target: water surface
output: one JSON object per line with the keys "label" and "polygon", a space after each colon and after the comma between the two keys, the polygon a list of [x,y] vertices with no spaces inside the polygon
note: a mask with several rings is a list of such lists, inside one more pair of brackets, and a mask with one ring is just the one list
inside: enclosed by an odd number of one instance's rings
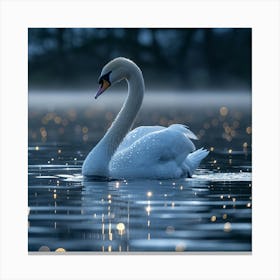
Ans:
{"label": "water surface", "polygon": [[140,112],[136,125],[170,124],[175,122],[187,124],[201,138],[196,144],[197,148],[203,146],[210,150],[210,154],[202,163],[193,178],[183,178],[176,180],[133,180],[87,181],[81,177],[81,165],[88,152],[102,136],[118,111],[118,104],[110,105],[105,99],[105,104],[88,104],[88,98],[83,96],[85,101],[58,103],[54,100],[66,99],[60,96],[47,103],[31,95],[29,105],[29,181],[28,192],[29,220],[28,251],[33,252],[59,251],[76,252],[198,252],[252,251],[251,240],[252,236],[251,223],[252,201],[251,162],[251,124],[250,97],[239,95],[240,99],[226,99],[222,96],[214,98],[210,103],[194,97],[190,102],[184,102],[184,96],[180,95],[180,102],[169,103],[163,98],[161,103],[154,96],[146,101],[147,107]]}

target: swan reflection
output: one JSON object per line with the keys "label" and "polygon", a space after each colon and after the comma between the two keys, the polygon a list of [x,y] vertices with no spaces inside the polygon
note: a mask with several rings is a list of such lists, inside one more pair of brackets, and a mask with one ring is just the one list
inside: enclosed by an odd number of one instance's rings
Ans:
{"label": "swan reflection", "polygon": [[[158,229],[163,229],[159,237],[171,235],[175,232],[177,222],[173,221],[178,213],[191,210],[192,206],[185,205],[187,200],[191,205],[193,198],[194,192],[192,187],[196,188],[197,184],[205,192],[209,191],[205,182],[199,183],[192,181],[184,181],[177,185],[172,181],[162,181],[160,187],[158,181],[104,181],[89,181],[87,180],[83,182],[83,190],[82,209],[89,209],[86,214],[93,218],[92,230],[94,230],[96,235],[100,234],[99,240],[95,239],[95,243],[98,243],[101,251],[130,251],[131,237],[141,240],[145,239],[152,242],[158,238]],[[177,199],[178,202],[166,200],[168,196]],[[180,194],[184,188],[186,191],[180,200]],[[174,250],[180,251],[178,246]],[[172,208],[173,213],[169,212]]]}

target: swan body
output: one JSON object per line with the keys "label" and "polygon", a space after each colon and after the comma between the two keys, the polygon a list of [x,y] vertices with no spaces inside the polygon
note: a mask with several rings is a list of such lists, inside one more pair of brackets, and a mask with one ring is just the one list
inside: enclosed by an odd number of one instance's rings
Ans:
{"label": "swan body", "polygon": [[207,156],[209,152],[204,149],[195,150],[195,147],[191,139],[197,139],[193,132],[186,126],[179,124],[173,124],[168,127],[158,126],[142,126],[130,131],[136,116],[141,106],[144,94],[144,82],[141,70],[135,63],[128,59],[120,57],[109,62],[103,69],[99,78],[100,88],[97,93],[95,99],[99,96],[109,87],[120,80],[125,79],[128,84],[128,94],[125,103],[109,129],[97,145],[93,148],[84,161],[82,168],[82,174],[85,176],[92,176],[118,179],[137,178],[160,179],[165,179],[185,177],[191,177],[203,158]]}

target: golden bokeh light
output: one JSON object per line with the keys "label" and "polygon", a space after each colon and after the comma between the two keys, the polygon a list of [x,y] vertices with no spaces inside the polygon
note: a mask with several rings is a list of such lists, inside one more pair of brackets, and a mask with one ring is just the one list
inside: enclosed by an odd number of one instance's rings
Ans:
{"label": "golden bokeh light", "polygon": [[211,218],[211,222],[215,222],[217,220],[216,216],[212,216]]}
{"label": "golden bokeh light", "polygon": [[148,197],[150,197],[154,194],[150,191],[148,191],[147,194]]}
{"label": "golden bokeh light", "polygon": [[123,223],[118,223],[116,226],[117,231],[118,229],[118,234],[121,235],[123,235],[125,231],[125,224]]}
{"label": "golden bokeh light", "polygon": [[220,115],[222,116],[226,116],[228,113],[228,108],[224,106],[220,108]]}
{"label": "golden bokeh light", "polygon": [[88,129],[85,125],[82,129],[82,131],[84,134],[88,133]]}
{"label": "golden bokeh light", "polygon": [[246,142],[243,143],[243,148],[247,148],[248,147],[248,143]]}
{"label": "golden bokeh light", "polygon": [[232,229],[232,227],[230,222],[226,222],[224,225],[224,231],[226,232],[230,232]]}
{"label": "golden bokeh light", "polygon": [[178,243],[175,247],[175,251],[178,252],[184,252],[185,251],[187,247],[185,243],[181,242],[182,243]]}
{"label": "golden bokeh light", "polygon": [[60,124],[62,121],[61,117],[57,116],[54,118],[54,122],[57,124]]}
{"label": "golden bokeh light", "polygon": [[150,205],[146,207],[146,211],[149,216],[151,211],[151,206]]}
{"label": "golden bokeh light", "polygon": [[252,128],[250,126],[246,128],[246,132],[247,134],[251,134],[252,132]]}
{"label": "golden bokeh light", "polygon": [[64,248],[60,247],[56,249],[55,252],[62,253],[67,251],[64,249]]}

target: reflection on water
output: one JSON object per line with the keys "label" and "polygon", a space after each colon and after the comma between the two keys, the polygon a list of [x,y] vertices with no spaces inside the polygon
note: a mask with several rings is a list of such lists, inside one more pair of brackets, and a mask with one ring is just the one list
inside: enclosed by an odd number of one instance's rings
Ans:
{"label": "reflection on water", "polygon": [[[250,104],[232,107],[228,104],[221,102],[197,113],[194,109],[186,110],[184,106],[170,110],[146,110],[138,119],[139,124],[147,124],[180,122],[188,124],[200,137],[198,146],[202,145],[211,152],[191,179],[161,180],[82,181],[81,166],[84,158],[91,147],[104,132],[104,127],[108,126],[116,112],[113,108],[108,114],[107,108],[86,109],[43,107],[29,107],[29,184],[28,193],[29,251],[52,252],[86,251],[97,252],[148,252],[229,251],[251,251],[251,213],[252,209],[251,158],[251,125]],[[100,120],[105,118],[105,122],[92,122],[96,117]]]}
{"label": "reflection on water", "polygon": [[[207,161],[192,179],[187,179],[158,181],[154,180],[134,181],[83,181],[80,174],[82,161],[78,160],[73,160],[66,165],[53,164],[39,165],[29,165],[29,251],[54,251],[61,247],[67,251],[110,251],[114,252],[135,251],[251,251],[251,170],[249,166],[240,167],[240,162],[246,165],[250,163],[242,155],[231,155],[230,159],[237,164],[231,170],[240,170],[230,173],[222,172],[214,168],[209,169],[215,160],[229,159],[228,154],[218,154],[212,153]],[[49,155],[53,153],[54,147],[47,147],[40,153]],[[39,151],[33,149],[30,156]],[[229,168],[230,164],[224,164],[225,169]]]}

